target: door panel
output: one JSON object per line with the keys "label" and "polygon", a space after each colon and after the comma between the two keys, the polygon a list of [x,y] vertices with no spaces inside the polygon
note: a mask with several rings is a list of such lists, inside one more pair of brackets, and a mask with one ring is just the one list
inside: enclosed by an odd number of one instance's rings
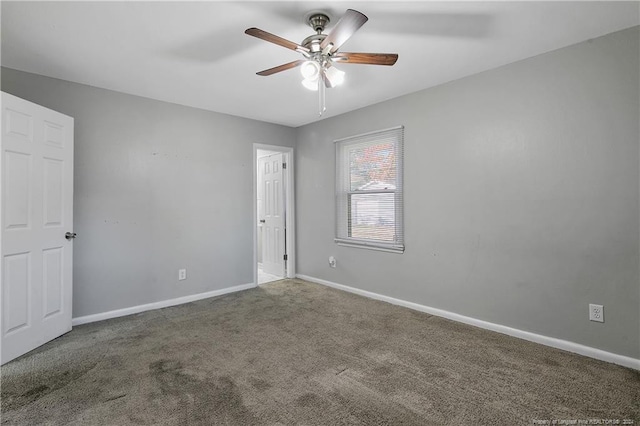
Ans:
{"label": "door panel", "polygon": [[4,283],[2,295],[3,299],[3,330],[5,334],[13,333],[20,329],[29,325],[30,313],[29,293],[30,287],[30,258],[29,253],[18,253],[4,257]]}
{"label": "door panel", "polygon": [[[272,189],[272,182],[266,180],[264,181],[265,207],[265,216],[269,216],[272,215],[272,196],[273,198]],[[265,165],[265,174],[269,174],[266,171],[270,165],[266,164]]]}
{"label": "door panel", "polygon": [[72,241],[65,240],[65,232],[72,232],[73,168],[73,122],[72,118],[2,92],[2,118],[3,128],[1,148],[2,247],[1,278],[2,315],[0,360],[3,364],[70,330],[71,326],[72,280]]}
{"label": "door panel", "polygon": [[44,128],[45,132],[44,137],[44,143],[47,145],[62,149],[64,149],[64,141],[65,135],[64,126],[50,121],[44,121]]}
{"label": "door panel", "polygon": [[5,197],[3,202],[5,225],[6,229],[29,228],[29,207],[30,195],[31,155],[26,153],[6,151],[4,157],[4,191]]}
{"label": "door panel", "polygon": [[63,192],[63,172],[64,162],[56,159],[44,158],[44,168],[44,227],[58,226],[62,226],[62,219],[64,211]]}
{"label": "door panel", "polygon": [[63,246],[54,248],[43,250],[43,287],[44,317],[45,319],[62,311],[63,303],[63,289],[62,285],[63,281]]}
{"label": "door panel", "polygon": [[9,107],[5,109],[6,113],[5,126],[7,135],[19,139],[21,139],[27,142],[31,142],[33,138],[33,118],[30,113],[15,110]]}

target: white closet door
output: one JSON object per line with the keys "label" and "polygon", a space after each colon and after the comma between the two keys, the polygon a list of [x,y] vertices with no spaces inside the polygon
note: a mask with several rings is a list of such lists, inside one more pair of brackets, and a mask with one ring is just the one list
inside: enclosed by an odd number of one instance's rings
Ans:
{"label": "white closet door", "polygon": [[[71,330],[72,300],[73,194],[73,118],[2,92],[2,119],[0,177],[1,181],[1,250],[0,276],[1,280],[0,323],[0,363],[5,363]],[[66,238],[66,232],[72,233]]]}
{"label": "white closet door", "polygon": [[285,250],[285,227],[283,173],[282,167],[283,163],[283,154],[274,154],[265,158],[262,183],[263,208],[264,220],[262,231],[263,256],[262,263],[264,272],[284,278],[285,266],[284,258]]}

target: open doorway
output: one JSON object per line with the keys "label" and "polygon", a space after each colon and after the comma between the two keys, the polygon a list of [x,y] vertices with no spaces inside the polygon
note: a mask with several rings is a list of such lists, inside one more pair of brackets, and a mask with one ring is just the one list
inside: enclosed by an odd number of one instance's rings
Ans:
{"label": "open doorway", "polygon": [[252,225],[254,230],[254,282],[258,285],[282,279],[295,277],[294,264],[295,266],[293,194],[293,148],[258,144],[254,144],[254,220]]}

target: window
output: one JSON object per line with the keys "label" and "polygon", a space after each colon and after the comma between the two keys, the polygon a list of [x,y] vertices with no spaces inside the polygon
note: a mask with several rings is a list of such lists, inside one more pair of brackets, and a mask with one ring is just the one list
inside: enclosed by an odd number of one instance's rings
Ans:
{"label": "window", "polygon": [[336,236],[335,240],[338,244],[398,252],[404,252],[402,169],[404,127],[394,128],[342,139],[335,142],[336,154]]}

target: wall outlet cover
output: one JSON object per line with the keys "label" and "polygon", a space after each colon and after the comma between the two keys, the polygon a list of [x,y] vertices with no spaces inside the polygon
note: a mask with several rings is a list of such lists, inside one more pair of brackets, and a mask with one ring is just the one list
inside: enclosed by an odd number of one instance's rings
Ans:
{"label": "wall outlet cover", "polygon": [[186,269],[179,269],[178,274],[178,280],[185,280],[187,277],[186,273]]}
{"label": "wall outlet cover", "polygon": [[597,322],[604,322],[604,310],[603,305],[591,304],[589,304],[589,320]]}

